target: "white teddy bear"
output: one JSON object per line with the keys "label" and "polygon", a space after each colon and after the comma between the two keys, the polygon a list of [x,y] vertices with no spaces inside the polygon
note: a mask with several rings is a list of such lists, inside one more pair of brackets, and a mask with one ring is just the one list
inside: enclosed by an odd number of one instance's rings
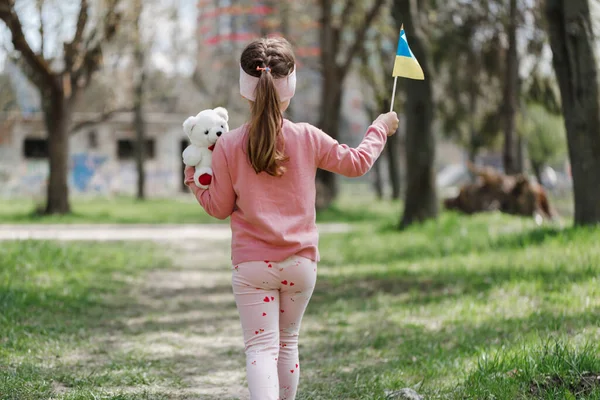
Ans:
{"label": "white teddy bear", "polygon": [[226,109],[222,107],[217,108],[204,110],[195,116],[188,117],[183,124],[183,129],[189,138],[191,143],[184,151],[182,155],[184,164],[195,168],[194,180],[196,185],[205,190],[211,182],[213,173],[211,168],[212,152],[218,139],[225,133],[229,131],[228,123],[228,113]]}

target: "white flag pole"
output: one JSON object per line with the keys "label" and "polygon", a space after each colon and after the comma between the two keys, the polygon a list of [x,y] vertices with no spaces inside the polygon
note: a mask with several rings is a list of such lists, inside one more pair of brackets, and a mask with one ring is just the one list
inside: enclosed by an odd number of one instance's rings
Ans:
{"label": "white flag pole", "polygon": [[392,112],[394,108],[394,104],[396,88],[398,76],[396,76],[394,80],[393,90],[392,97],[391,101],[390,112]]}

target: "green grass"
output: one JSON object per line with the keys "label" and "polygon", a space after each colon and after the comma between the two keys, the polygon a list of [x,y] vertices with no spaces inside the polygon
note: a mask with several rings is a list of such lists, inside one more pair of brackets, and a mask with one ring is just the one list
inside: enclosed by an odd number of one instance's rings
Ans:
{"label": "green grass", "polygon": [[[127,224],[170,224],[227,223],[210,217],[195,200],[192,195],[183,194],[173,198],[153,199],[138,201],[131,197],[91,198],[76,197],[71,199],[72,214],[64,216],[42,216],[34,210],[43,207],[30,199],[12,199],[0,198],[0,224],[23,224],[38,223],[47,224],[60,223],[71,224],[82,223],[99,224],[104,223]],[[359,223],[385,220],[389,226],[399,222],[401,206],[400,202],[387,200],[381,201],[376,200],[371,186],[363,182],[343,180],[340,183],[341,198],[328,209],[317,214],[317,222],[322,223]],[[563,194],[559,196],[551,196],[551,203],[566,224],[571,224],[573,201],[570,195]]]}
{"label": "green grass", "polygon": [[[80,223],[101,224],[107,223],[122,224],[168,224],[229,223],[210,217],[190,195],[169,199],[151,199],[140,201],[127,197],[103,198],[76,198],[71,201],[73,213],[63,216],[44,216],[34,212],[37,206],[32,200],[18,199],[0,199],[0,224],[28,224],[32,223],[49,224],[76,224]],[[357,204],[353,195],[348,193],[328,210],[318,213],[317,221],[321,223],[340,222],[363,222],[382,218],[388,215],[391,209],[400,211],[398,203],[388,201],[384,202],[367,202],[363,200]]]}
{"label": "green grass", "polygon": [[127,197],[105,198],[76,198],[72,200],[72,214],[61,216],[42,216],[35,212],[36,205],[32,200],[16,199],[0,199],[0,224],[5,223],[25,224],[30,223],[40,223],[44,224],[61,223],[68,224],[81,223],[152,224],[161,223],[186,224],[209,223],[217,223],[222,222],[210,217],[194,199],[191,193],[189,197],[180,197],[173,199],[151,199],[144,201],[140,201]]}
{"label": "green grass", "polygon": [[[48,242],[25,241],[21,242],[0,242],[0,398],[17,400],[50,399],[62,392],[61,388],[70,390],[64,399],[94,399],[98,398],[126,399],[134,398],[124,393],[100,398],[103,387],[128,386],[148,387],[155,382],[167,380],[176,385],[169,373],[169,362],[150,361],[137,352],[113,350],[107,355],[106,344],[89,341],[92,335],[108,335],[123,327],[115,326],[114,314],[122,314],[128,307],[128,298],[122,294],[132,278],[151,267],[163,267],[166,261],[150,245],[96,244],[56,244]],[[94,354],[93,360],[80,359],[78,353],[84,349]]]}
{"label": "green grass", "polygon": [[356,223],[354,233],[323,235],[320,245],[322,256],[317,287],[305,319],[304,342],[301,354],[304,368],[301,399],[385,399],[385,391],[414,386],[429,399],[599,399],[600,393],[600,313],[600,229],[562,229],[552,226],[537,228],[531,220],[496,214],[485,214],[469,217],[446,213],[439,220],[400,232],[394,230],[400,211],[391,203],[384,204],[373,213],[373,205],[367,205],[366,219]]}
{"label": "green grass", "polygon": [[514,399],[530,397],[548,399],[578,399],[582,398],[595,399],[600,398],[600,360],[597,355],[599,349],[598,345],[583,346],[578,349],[563,342],[554,341],[546,343],[538,348],[534,349],[524,348],[511,351],[503,351],[481,357],[476,370],[470,374],[463,386],[458,392],[469,398],[483,398]]}
{"label": "green grass", "polygon": [[[400,232],[395,229],[401,213],[399,203],[345,198],[319,217],[319,222],[348,221],[355,227],[351,233],[321,235],[318,284],[304,320],[300,348],[303,371],[298,400],[384,400],[386,392],[413,386],[428,399],[600,399],[600,277],[600,229],[562,229],[556,226],[536,227],[532,220],[491,213],[468,217],[446,212],[438,220]],[[152,245],[96,244],[54,244],[46,242],[0,242],[0,399],[174,399],[164,388],[187,388],[173,373],[186,364],[177,358],[153,358],[140,351],[127,351],[114,344],[92,341],[91,337],[119,337],[125,317],[150,312],[128,301],[127,293],[133,277],[150,267],[169,267]],[[214,295],[231,296],[229,284],[214,288]],[[242,350],[230,351],[222,357],[242,358]],[[166,329],[159,322],[135,329]],[[186,312],[183,302],[174,309],[151,312]],[[234,307],[199,302],[196,307]],[[111,394],[114,388],[135,388],[135,393],[124,391]],[[129,338],[145,333],[128,329]]]}

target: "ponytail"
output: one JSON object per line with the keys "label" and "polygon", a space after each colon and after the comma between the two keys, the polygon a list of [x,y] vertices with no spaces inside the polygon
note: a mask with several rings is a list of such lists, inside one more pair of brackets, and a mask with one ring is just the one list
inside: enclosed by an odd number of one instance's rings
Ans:
{"label": "ponytail", "polygon": [[290,43],[282,38],[264,38],[255,40],[246,46],[241,56],[240,67],[247,74],[258,79],[252,94],[251,119],[249,125],[247,147],[249,162],[257,174],[263,172],[276,177],[282,176],[287,169],[282,165],[290,159],[285,156],[285,145],[282,133],[283,117],[280,107],[279,95],[274,80],[288,77],[295,67],[295,58]]}
{"label": "ponytail", "polygon": [[285,167],[281,164],[289,159],[284,154],[284,139],[282,133],[283,116],[280,109],[279,99],[271,72],[263,70],[260,76],[258,84],[256,88],[256,98],[251,107],[251,120],[249,128],[248,143],[248,156],[251,164],[256,173],[265,172],[273,176],[281,176],[285,171]]}

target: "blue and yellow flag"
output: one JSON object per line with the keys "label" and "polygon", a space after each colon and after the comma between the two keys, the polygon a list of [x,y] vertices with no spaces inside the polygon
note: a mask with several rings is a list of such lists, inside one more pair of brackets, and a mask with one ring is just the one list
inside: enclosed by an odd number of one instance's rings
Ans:
{"label": "blue and yellow flag", "polygon": [[416,58],[412,52],[408,44],[403,26],[402,25],[401,29],[396,58],[395,61],[392,76],[397,77],[399,76],[411,79],[424,80],[424,74],[422,69]]}

